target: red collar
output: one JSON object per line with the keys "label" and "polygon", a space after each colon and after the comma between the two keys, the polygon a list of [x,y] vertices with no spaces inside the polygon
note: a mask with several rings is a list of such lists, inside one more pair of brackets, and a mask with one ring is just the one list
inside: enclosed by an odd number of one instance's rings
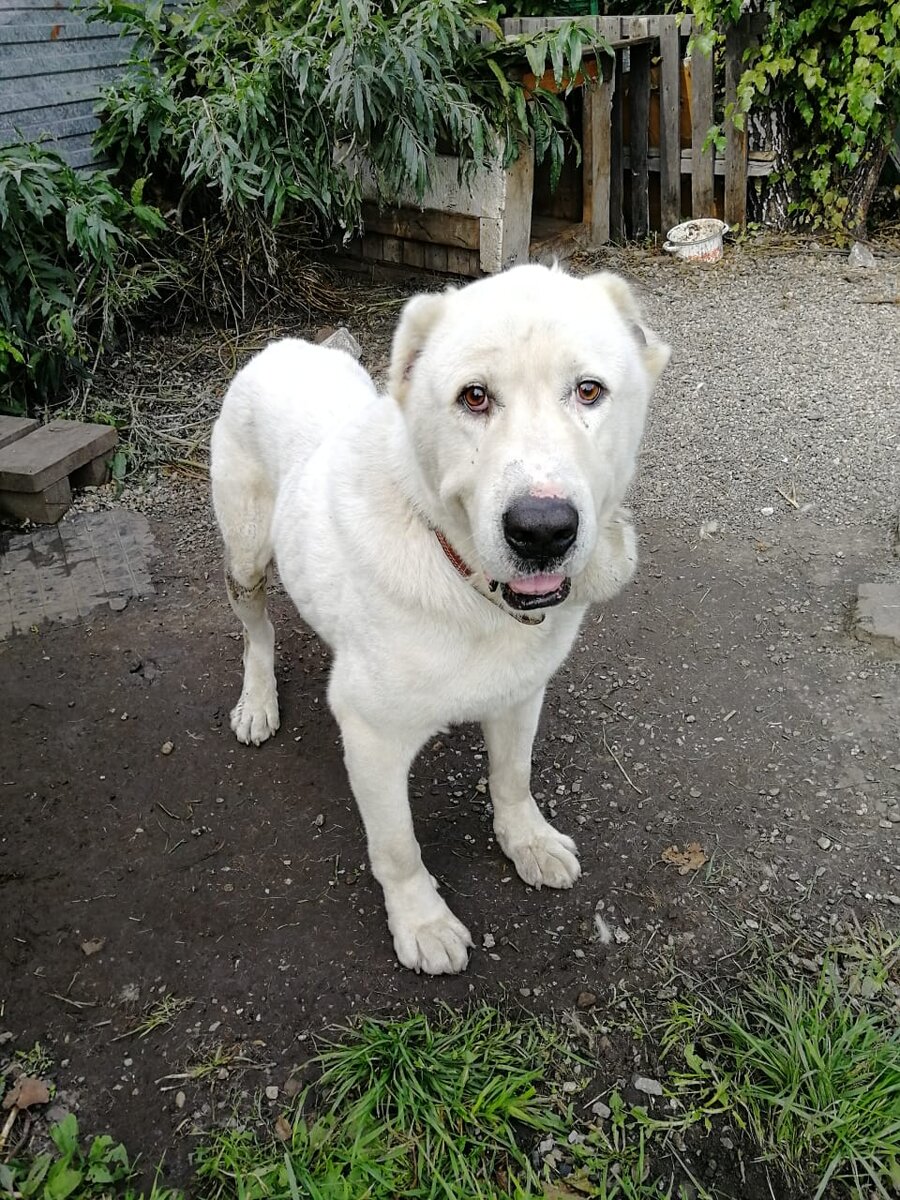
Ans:
{"label": "red collar", "polygon": [[471,577],[473,573],[471,569],[450,544],[440,530],[434,529],[435,535],[448,560],[460,576],[465,579]]}

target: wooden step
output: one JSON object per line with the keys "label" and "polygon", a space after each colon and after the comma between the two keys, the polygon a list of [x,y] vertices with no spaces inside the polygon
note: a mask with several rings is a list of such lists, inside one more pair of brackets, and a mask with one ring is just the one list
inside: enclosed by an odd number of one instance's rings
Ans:
{"label": "wooden step", "polygon": [[[102,484],[109,477],[108,458],[117,441],[117,431],[111,426],[55,419],[46,425],[25,430],[12,440],[0,441],[0,509],[20,519],[29,519],[37,523],[50,524],[57,522],[71,505],[71,486],[79,487]],[[6,427],[0,424],[0,439]],[[16,432],[9,426],[8,434]]]}
{"label": "wooden step", "polygon": [[38,422],[32,419],[12,416],[0,415],[0,449],[20,439],[38,428]]}

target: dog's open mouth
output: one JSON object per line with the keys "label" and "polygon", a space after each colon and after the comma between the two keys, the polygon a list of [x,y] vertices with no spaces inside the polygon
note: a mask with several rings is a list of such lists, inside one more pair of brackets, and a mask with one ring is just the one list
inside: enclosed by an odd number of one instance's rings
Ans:
{"label": "dog's open mouth", "polygon": [[521,576],[500,585],[504,601],[509,607],[522,611],[526,611],[554,606],[565,600],[569,593],[572,581],[567,577],[560,574],[537,574],[528,576]]}

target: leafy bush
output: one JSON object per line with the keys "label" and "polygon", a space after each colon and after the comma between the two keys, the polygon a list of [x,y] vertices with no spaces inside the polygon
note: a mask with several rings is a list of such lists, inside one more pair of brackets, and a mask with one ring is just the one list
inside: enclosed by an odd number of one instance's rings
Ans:
{"label": "leafy bush", "polygon": [[[767,10],[770,20],[758,46],[749,49],[745,58],[746,68],[738,86],[738,114],[762,103],[776,104],[785,112],[793,148],[784,173],[794,195],[792,213],[799,223],[847,230],[855,236],[865,236],[866,216],[900,118],[900,0],[774,0]],[[744,9],[740,0],[694,0],[691,5],[704,42],[711,42],[719,25],[736,22]]]}
{"label": "leafy bush", "polygon": [[[309,213],[322,233],[354,231],[360,224],[361,192],[359,159],[365,157],[379,196],[389,200],[410,191],[421,199],[440,148],[458,155],[464,174],[481,166],[499,151],[507,163],[516,156],[523,140],[533,136],[538,160],[548,155],[557,176],[571,135],[560,95],[538,88],[528,97],[522,81],[511,78],[511,69],[527,62],[539,78],[550,61],[558,82],[577,73],[589,35],[576,24],[505,44],[491,15],[496,9],[466,0],[343,0],[335,5],[293,0],[279,2],[192,0],[178,9],[166,9],[160,0],[97,0],[94,17],[119,22],[136,38],[130,73],[106,90],[99,143],[129,178],[149,173],[183,216],[218,213],[242,228],[257,221],[276,226],[286,213]],[[495,36],[490,42],[476,36],[486,30]]]}
{"label": "leafy bush", "polygon": [[112,185],[107,174],[78,175],[57,155],[34,144],[0,149],[0,408],[16,413],[57,393],[71,371],[93,358],[111,333],[117,319],[152,292],[157,280],[152,270],[148,273],[143,251],[145,239],[166,227],[158,212],[143,201],[141,181],[135,182],[128,199]]}

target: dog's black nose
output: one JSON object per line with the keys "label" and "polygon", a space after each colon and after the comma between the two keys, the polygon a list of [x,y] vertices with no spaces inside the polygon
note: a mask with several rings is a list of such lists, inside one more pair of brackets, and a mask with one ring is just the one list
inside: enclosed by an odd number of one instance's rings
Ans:
{"label": "dog's black nose", "polygon": [[503,518],[504,535],[509,546],[523,559],[547,562],[561,557],[576,539],[579,522],[578,512],[569,501],[554,497],[539,497],[528,495],[515,500],[505,512]]}

